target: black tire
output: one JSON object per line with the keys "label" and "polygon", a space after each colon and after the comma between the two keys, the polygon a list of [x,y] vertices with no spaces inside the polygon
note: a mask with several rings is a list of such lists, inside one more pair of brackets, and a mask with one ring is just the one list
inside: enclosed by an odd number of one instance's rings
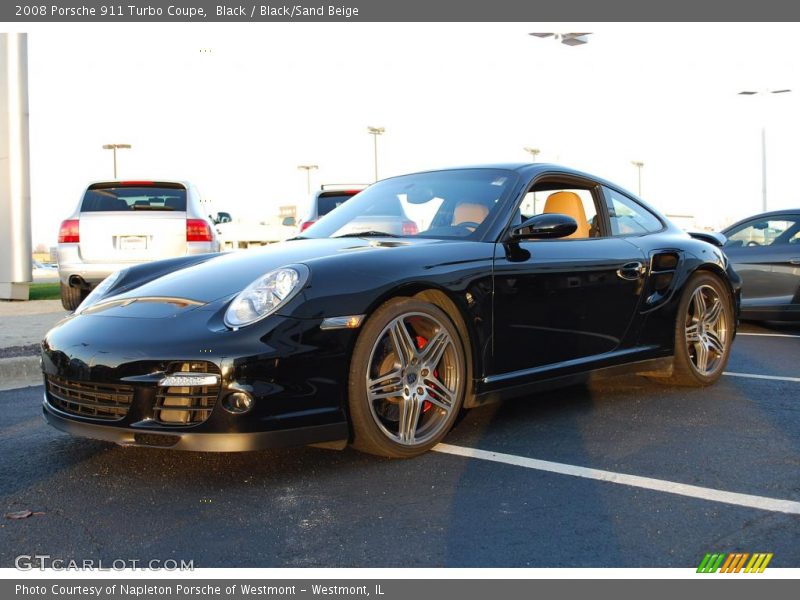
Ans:
{"label": "black tire", "polygon": [[[687,282],[679,306],[676,318],[674,363],[672,375],[665,379],[665,383],[682,386],[698,387],[713,384],[721,377],[729,359],[735,330],[735,320],[732,295],[728,287],[718,276],[706,271],[701,271],[693,274]],[[709,326],[706,320],[702,326],[697,326],[698,320],[696,294],[703,297],[702,303],[708,304],[708,300],[716,297],[719,301],[719,319],[714,327]],[[696,335],[699,339],[691,344],[687,338]],[[702,347],[705,347],[706,359],[702,360]],[[704,362],[707,368],[701,368]],[[694,333],[699,328],[699,333]]]}
{"label": "black tire", "polygon": [[[463,405],[468,373],[463,342],[456,327],[444,311],[431,303],[411,298],[394,298],[381,305],[365,323],[355,345],[349,373],[349,410],[353,433],[352,446],[360,451],[393,458],[410,458],[424,453],[444,438],[455,422]],[[414,347],[397,350],[397,340],[403,330],[409,335],[404,340]]]}
{"label": "black tire", "polygon": [[87,295],[81,288],[72,287],[61,282],[60,285],[60,294],[63,307],[67,310],[74,311],[80,304]]}

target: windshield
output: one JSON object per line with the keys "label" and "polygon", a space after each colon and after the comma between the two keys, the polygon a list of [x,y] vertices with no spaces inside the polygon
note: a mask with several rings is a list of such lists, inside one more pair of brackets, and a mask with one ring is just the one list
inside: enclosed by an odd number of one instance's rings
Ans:
{"label": "windshield", "polygon": [[141,185],[119,184],[92,184],[84,195],[81,208],[81,212],[144,211],[186,211],[186,190],[182,185],[176,184]]}
{"label": "windshield", "polygon": [[316,238],[347,236],[414,236],[444,238],[463,238],[480,235],[479,229],[489,223],[501,201],[512,189],[516,176],[513,172],[497,169],[462,169],[409,175],[389,179],[376,183],[335,209],[303,233],[303,237]]}
{"label": "windshield", "polygon": [[331,212],[336,208],[354,196],[356,192],[343,192],[329,193],[323,192],[317,199],[317,217],[319,218]]}

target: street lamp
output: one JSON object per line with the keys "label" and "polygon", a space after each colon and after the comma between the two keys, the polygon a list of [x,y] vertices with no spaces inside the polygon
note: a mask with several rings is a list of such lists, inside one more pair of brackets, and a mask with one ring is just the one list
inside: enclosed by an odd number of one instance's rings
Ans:
{"label": "street lamp", "polygon": [[[767,169],[766,146],[766,127],[762,116],[761,139],[761,159],[762,181],[762,212],[767,212]],[[778,94],[789,93],[793,90],[787,89],[779,90],[766,90],[756,91],[748,90],[740,91],[737,95],[750,96],[760,95],[764,98],[768,97],[768,94]]]}
{"label": "street lamp", "polygon": [[554,41],[559,41],[563,44],[570,46],[577,46],[586,44],[588,41],[587,37],[592,32],[576,33],[539,32],[531,32],[529,35],[541,38],[553,37]]}
{"label": "street lamp", "polygon": [[378,163],[377,140],[378,136],[386,132],[384,127],[378,127],[368,126],[367,129],[369,134],[373,135],[374,139],[374,177],[376,182],[378,179]]}
{"label": "street lamp", "polygon": [[310,194],[310,171],[319,169],[318,165],[299,165],[297,168],[300,170],[305,170],[307,175],[307,193]]}
{"label": "street lamp", "polygon": [[634,160],[630,162],[633,166],[637,168],[638,189],[637,193],[640,197],[642,188],[641,184],[642,182],[642,169],[644,165],[644,162]]}
{"label": "street lamp", "polygon": [[532,160],[535,164],[538,154],[540,154],[540,149],[536,148],[528,147],[527,146],[523,148],[523,150],[531,155]]}
{"label": "street lamp", "polygon": [[117,149],[131,149],[132,146],[129,144],[105,144],[101,147],[104,149],[113,151],[113,173],[114,179],[117,179]]}

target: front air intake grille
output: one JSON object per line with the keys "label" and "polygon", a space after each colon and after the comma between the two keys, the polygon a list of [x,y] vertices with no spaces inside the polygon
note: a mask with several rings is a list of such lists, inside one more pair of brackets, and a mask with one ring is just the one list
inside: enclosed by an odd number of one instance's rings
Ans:
{"label": "front air intake grille", "polygon": [[[180,386],[159,387],[154,408],[154,416],[158,422],[168,425],[194,425],[202,423],[209,418],[217,400],[220,390],[220,384],[210,385]],[[214,364],[202,361],[171,363],[165,372],[169,375],[174,375],[182,373],[203,373],[219,375],[220,371]]]}
{"label": "front air intake grille", "polygon": [[55,407],[67,413],[91,418],[107,420],[120,420],[126,416],[133,399],[133,387],[129,385],[85,382],[74,381],[52,376],[47,376],[47,390],[50,403]]}

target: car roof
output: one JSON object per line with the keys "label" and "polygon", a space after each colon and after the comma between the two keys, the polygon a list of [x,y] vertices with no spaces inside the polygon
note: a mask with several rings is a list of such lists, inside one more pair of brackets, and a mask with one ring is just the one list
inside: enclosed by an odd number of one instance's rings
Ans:
{"label": "car roof", "polygon": [[[541,173],[558,173],[592,180],[602,185],[619,190],[643,202],[637,195],[615,183],[593,174],[585,172],[566,166],[553,163],[529,163],[497,163],[465,165],[419,171],[415,174],[466,169],[492,169],[513,171],[528,177],[533,177]],[[403,175],[412,175],[416,173],[409,173]]]}
{"label": "car roof", "polygon": [[[542,172],[555,172],[574,175],[592,179],[604,184],[608,184],[615,188],[619,186],[598,176],[575,169],[571,167],[553,163],[545,163],[541,162],[533,163],[527,163],[501,163],[471,164],[431,169],[415,172],[418,173],[433,173],[443,171],[475,169],[493,169],[514,171],[527,174],[534,174]],[[410,175],[416,173],[407,173]]]}
{"label": "car roof", "polygon": [[721,230],[723,233],[744,223],[756,219],[768,217],[778,217],[792,215],[800,215],[800,208],[791,208],[765,212],[752,215],[743,218]]}

